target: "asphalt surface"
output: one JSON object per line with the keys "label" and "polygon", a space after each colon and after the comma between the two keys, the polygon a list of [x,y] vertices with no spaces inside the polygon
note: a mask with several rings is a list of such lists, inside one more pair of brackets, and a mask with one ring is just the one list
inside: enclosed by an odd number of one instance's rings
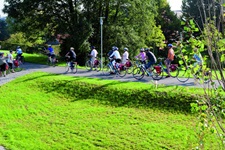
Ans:
{"label": "asphalt surface", "polygon": [[102,71],[96,72],[98,71],[89,71],[82,69],[78,69],[77,73],[76,74],[70,73],[72,72],[65,73],[65,67],[61,67],[57,66],[55,67],[44,65],[28,63],[26,63],[22,66],[21,67],[25,70],[23,70],[19,72],[9,74],[5,77],[0,77],[0,85],[2,85],[20,76],[31,73],[31,72],[40,71],[51,73],[66,75],[73,76],[82,76],[94,78],[98,78],[116,80],[128,82],[142,82],[152,84],[163,84],[169,86],[173,85],[171,86],[178,85],[176,86],[195,87],[208,87],[208,84],[202,85],[203,84],[199,84],[193,79],[189,79],[187,82],[183,83],[179,81],[175,78],[169,77],[171,78],[164,78],[158,81],[155,81],[150,77],[145,76],[142,80],[136,80],[131,74],[127,74],[126,76],[122,78],[118,76],[114,75],[105,76]]}

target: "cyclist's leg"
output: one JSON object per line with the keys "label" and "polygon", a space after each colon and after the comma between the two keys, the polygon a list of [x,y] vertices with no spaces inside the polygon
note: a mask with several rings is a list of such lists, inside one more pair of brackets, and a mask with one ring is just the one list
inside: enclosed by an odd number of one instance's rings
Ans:
{"label": "cyclist's leg", "polygon": [[164,62],[166,66],[168,76],[167,77],[171,76],[170,73],[169,67],[171,63],[171,62],[172,61],[167,58]]}

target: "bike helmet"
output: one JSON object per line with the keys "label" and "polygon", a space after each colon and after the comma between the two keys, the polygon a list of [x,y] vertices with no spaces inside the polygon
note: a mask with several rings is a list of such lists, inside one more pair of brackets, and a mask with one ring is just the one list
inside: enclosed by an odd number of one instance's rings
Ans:
{"label": "bike helmet", "polygon": [[118,47],[114,47],[113,51],[114,49],[114,51],[118,50]]}
{"label": "bike helmet", "polygon": [[72,47],[70,47],[70,50],[74,50],[74,48]]}
{"label": "bike helmet", "polygon": [[91,49],[95,49],[95,46],[91,46]]}
{"label": "bike helmet", "polygon": [[173,45],[172,44],[168,44],[168,47],[173,47]]}
{"label": "bike helmet", "polygon": [[125,46],[124,51],[128,51],[128,47],[127,49]]}
{"label": "bike helmet", "polygon": [[142,48],[141,47],[140,52],[144,52],[144,48]]}
{"label": "bike helmet", "polygon": [[51,47],[50,43],[48,46],[49,47]]}
{"label": "bike helmet", "polygon": [[20,46],[17,46],[17,48],[20,48]]}
{"label": "bike helmet", "polygon": [[150,49],[149,48],[145,48],[145,51],[149,51]]}

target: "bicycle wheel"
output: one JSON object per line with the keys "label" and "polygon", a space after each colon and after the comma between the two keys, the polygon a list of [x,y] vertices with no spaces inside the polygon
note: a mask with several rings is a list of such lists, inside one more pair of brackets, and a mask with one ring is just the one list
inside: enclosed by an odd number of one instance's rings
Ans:
{"label": "bicycle wheel", "polygon": [[70,66],[69,62],[66,62],[65,69],[65,73],[68,73],[70,68]]}
{"label": "bicycle wheel", "polygon": [[108,64],[102,67],[104,68],[102,70],[103,74],[107,76],[110,75],[110,70],[111,72],[110,65]]}
{"label": "bicycle wheel", "polygon": [[133,76],[135,79],[140,80],[144,77],[145,73],[144,69],[140,67],[138,67],[134,69],[133,72]]}
{"label": "bicycle wheel", "polygon": [[96,65],[95,66],[96,71],[98,72],[102,69],[101,65],[101,61],[98,61],[100,62]]}
{"label": "bicycle wheel", "polygon": [[86,69],[89,71],[93,70],[92,69],[91,65],[91,61],[89,59],[85,64]]}
{"label": "bicycle wheel", "polygon": [[179,70],[179,73],[177,77],[177,80],[181,82],[187,82],[189,79],[191,75],[191,69],[189,68],[185,69],[187,68],[182,68],[182,66]]}
{"label": "bicycle wheel", "polygon": [[171,65],[169,69],[170,69],[170,73],[171,77],[173,77],[174,78],[178,76],[179,72],[179,70],[177,66],[175,65]]}
{"label": "bicycle wheel", "polygon": [[200,83],[209,83],[212,79],[212,75],[211,71],[204,71],[200,72],[198,75],[194,75],[195,78],[198,79],[199,79]]}
{"label": "bicycle wheel", "polygon": [[124,77],[127,73],[127,68],[125,66],[121,69],[118,68],[117,70],[117,74],[121,77]]}
{"label": "bicycle wheel", "polygon": [[153,67],[152,68],[152,73],[151,71],[152,75],[152,78],[155,80],[159,80],[163,78],[163,68],[162,67],[157,65],[157,68]]}

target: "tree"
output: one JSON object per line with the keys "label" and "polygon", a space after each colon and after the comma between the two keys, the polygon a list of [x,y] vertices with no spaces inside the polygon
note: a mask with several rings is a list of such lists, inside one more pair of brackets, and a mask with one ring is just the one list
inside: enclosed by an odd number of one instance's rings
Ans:
{"label": "tree", "polygon": [[216,26],[220,28],[219,30],[221,31],[223,24],[223,22],[221,18],[223,15],[222,9],[223,11],[222,1],[220,0],[183,0],[182,3],[182,7],[183,15],[185,18],[189,18],[194,19],[200,30],[203,30],[205,21],[205,19],[215,20]]}
{"label": "tree", "polygon": [[172,11],[171,12],[170,7],[167,1],[165,0],[159,0],[157,6],[158,4],[158,16],[156,18],[157,25],[160,25],[167,41],[172,42],[179,40],[180,39],[176,39],[179,37],[179,33],[182,29],[181,27],[180,20],[176,14]]}
{"label": "tree", "polygon": [[96,45],[100,47],[100,32],[99,17],[105,17],[104,22],[104,45],[105,49],[109,49],[112,45],[116,45],[121,48],[124,46],[134,49],[138,49],[138,48],[151,45],[153,43],[162,43],[164,37],[161,31],[160,26],[156,25],[155,19],[157,12],[156,2],[147,0],[142,1],[138,0],[120,0],[122,1],[114,0],[74,0],[40,0],[31,1],[27,0],[21,1],[7,0],[5,1],[9,4],[5,6],[4,11],[9,16],[15,19],[15,23],[20,25],[20,30],[30,35],[34,33],[33,29],[44,30],[48,37],[58,34],[69,34],[67,42],[67,46],[63,46],[65,51],[69,46],[73,46],[79,55],[83,56],[88,50],[88,44]]}
{"label": "tree", "polygon": [[[224,123],[224,102],[225,80],[224,68],[225,54],[224,43],[222,38],[221,27],[217,25],[219,25],[221,20],[216,17],[211,16],[215,16],[215,12],[208,8],[204,0],[200,0],[198,5],[199,9],[200,19],[202,23],[202,30],[198,24],[196,25],[197,21],[193,19],[188,20],[188,23],[185,23],[185,33],[189,33],[186,39],[181,45],[182,53],[181,52],[182,58],[186,61],[185,65],[190,63],[191,59],[189,55],[194,52],[192,51],[197,45],[200,52],[207,52],[205,56],[204,60],[209,60],[209,66],[203,65],[200,74],[204,75],[205,70],[209,70],[208,75],[211,79],[211,83],[206,85],[204,83],[200,82],[204,88],[204,95],[200,97],[197,102],[192,104],[193,111],[198,112],[199,125],[198,125],[199,149],[204,149],[204,138],[207,133],[212,132],[218,134],[219,143],[218,149],[224,149],[225,132]],[[193,32],[199,32],[199,27],[201,35],[199,36],[194,36]],[[222,0],[220,1],[209,1],[213,3],[213,4],[218,3],[222,4]],[[204,76],[199,76],[200,80]],[[215,79],[218,83],[216,85]]]}
{"label": "tree", "polygon": [[3,41],[9,38],[9,34],[7,30],[7,25],[5,20],[0,20],[0,41]]}

